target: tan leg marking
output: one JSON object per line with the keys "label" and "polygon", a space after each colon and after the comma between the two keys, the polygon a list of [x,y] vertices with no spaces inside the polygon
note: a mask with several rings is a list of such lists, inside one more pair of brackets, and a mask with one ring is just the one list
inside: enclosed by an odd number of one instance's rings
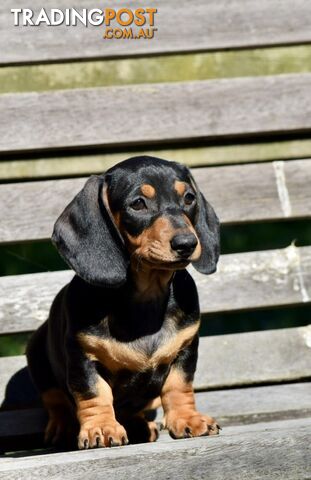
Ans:
{"label": "tan leg marking", "polygon": [[75,421],[73,407],[67,395],[61,390],[57,388],[53,388],[43,393],[42,398],[43,404],[47,411],[49,417],[47,426],[46,426],[44,439],[46,443],[50,443],[55,444],[64,441],[71,442],[75,427]]}
{"label": "tan leg marking", "polygon": [[96,397],[89,399],[85,399],[79,394],[74,395],[77,408],[77,415],[80,425],[80,430],[78,438],[78,445],[79,449],[84,449],[98,447],[107,447],[124,445],[128,443],[127,434],[123,426],[116,421],[115,414],[113,407],[113,398],[110,386],[102,378],[98,377],[98,381],[96,387],[97,393]]}
{"label": "tan leg marking", "polygon": [[183,376],[183,372],[173,368],[170,373],[163,387],[161,396],[164,413],[164,419],[163,423],[164,427],[168,429],[171,436],[176,439],[181,438],[193,437],[207,435],[214,435],[219,433],[219,427],[214,419],[208,416],[200,414],[196,409],[193,388],[191,383],[187,383]]}

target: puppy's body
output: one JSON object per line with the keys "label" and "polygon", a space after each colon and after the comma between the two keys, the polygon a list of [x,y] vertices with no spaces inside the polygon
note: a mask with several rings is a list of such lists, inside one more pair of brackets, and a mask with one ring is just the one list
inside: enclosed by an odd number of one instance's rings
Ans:
{"label": "puppy's body", "polygon": [[[54,239],[61,253],[78,274],[58,295],[52,305],[48,321],[35,333],[29,345],[27,353],[31,373],[51,417],[47,429],[47,436],[56,439],[66,431],[69,413],[79,421],[79,448],[126,444],[128,436],[131,441],[155,440],[157,436],[155,425],[144,420],[144,413],[151,407],[154,400],[160,396],[164,410],[166,426],[174,438],[217,433],[218,428],[214,420],[195,411],[192,382],[196,366],[199,322],[199,307],[196,287],[191,277],[184,268],[191,260],[198,269],[207,273],[214,271],[218,256],[218,224],[217,217],[198,191],[188,170],[180,165],[145,157],[124,162],[101,177],[92,177],[85,188],[67,208],[58,221]],[[209,224],[206,231],[199,223],[200,219]]]}
{"label": "puppy's body", "polygon": [[[177,272],[162,298],[151,300],[147,303],[133,300],[130,283],[114,291],[89,285],[77,276],[58,295],[53,304],[48,322],[41,327],[47,342],[47,360],[50,364],[53,375],[47,378],[45,366],[42,375],[44,379],[43,389],[59,387],[69,394],[67,380],[67,370],[63,367],[72,361],[75,362],[72,381],[76,383],[78,391],[90,393],[92,386],[87,372],[84,380],[85,362],[81,359],[77,361],[75,350],[80,348],[91,361],[96,362],[96,370],[112,387],[115,409],[117,417],[135,414],[146,408],[151,401],[160,395],[162,386],[168,374],[170,367],[180,350],[187,350],[189,357],[184,367],[189,379],[193,375],[196,361],[196,334],[198,329],[199,311],[195,286],[187,271]],[[43,363],[37,363],[40,368]]]}

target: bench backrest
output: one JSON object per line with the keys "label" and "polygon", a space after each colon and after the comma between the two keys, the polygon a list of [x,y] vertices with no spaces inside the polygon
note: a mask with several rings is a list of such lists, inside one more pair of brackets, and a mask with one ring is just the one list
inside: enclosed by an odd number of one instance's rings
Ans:
{"label": "bench backrest", "polygon": [[[216,209],[224,225],[246,225],[254,222],[307,219],[311,217],[311,143],[309,136],[311,129],[311,76],[307,62],[311,54],[310,44],[310,10],[308,0],[300,0],[293,5],[289,0],[246,1],[245,10],[239,1],[198,1],[190,7],[189,2],[156,0],[153,5],[158,9],[156,38],[146,41],[102,41],[100,28],[64,28],[51,37],[51,28],[12,27],[11,1],[4,0],[0,7],[0,20],[3,46],[0,55],[0,177],[4,182],[0,187],[0,241],[3,245],[49,239],[55,219],[85,181],[84,176],[103,171],[118,161],[136,153],[147,153],[182,162],[192,167],[194,176],[203,192]],[[208,278],[195,273],[203,313],[231,312],[271,307],[308,304],[311,300],[311,246],[299,247],[292,245],[284,249],[222,255],[217,274]],[[264,383],[305,378],[310,375],[305,355],[310,334],[308,327],[206,338],[202,339],[196,387],[201,389]],[[71,278],[72,272],[64,271],[0,277],[0,335],[34,330],[45,318],[52,299],[61,286]],[[0,376],[3,387],[14,372],[25,364],[24,357],[0,358]],[[274,356],[270,346],[278,343],[280,353]],[[91,8],[93,2],[83,1],[83,7]],[[39,9],[40,1],[32,0],[32,5]],[[229,373],[226,366],[229,357],[232,368]],[[107,7],[115,8],[114,2],[108,2]],[[137,3],[128,1],[130,8]]]}

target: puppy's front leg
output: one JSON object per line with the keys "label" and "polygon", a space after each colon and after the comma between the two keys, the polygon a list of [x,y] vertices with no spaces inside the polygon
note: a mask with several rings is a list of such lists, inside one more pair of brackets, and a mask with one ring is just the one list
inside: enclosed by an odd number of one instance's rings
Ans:
{"label": "puppy's front leg", "polygon": [[218,434],[220,428],[212,417],[207,416],[200,413],[196,410],[194,393],[192,383],[197,361],[197,351],[198,339],[195,337],[191,344],[182,351],[174,363],[162,389],[161,396],[162,404],[164,412],[164,426],[168,429],[171,436],[175,439]]}
{"label": "puppy's front leg", "polygon": [[113,397],[111,388],[107,382],[101,377],[97,373],[94,362],[86,357],[82,352],[75,351],[75,355],[70,355],[69,367],[67,376],[68,386],[75,401],[76,407],[76,412],[80,427],[78,438],[78,445],[79,449],[83,449],[99,447],[108,447],[124,445],[128,443],[127,434],[123,426],[117,422],[113,406]]}
{"label": "puppy's front leg", "polygon": [[80,430],[78,440],[78,448],[82,449],[98,447],[117,446],[128,444],[127,434],[123,426],[116,421],[113,405],[113,399],[110,386],[100,377],[98,377],[91,398],[89,394],[84,395],[80,393],[75,393],[74,396],[77,408],[77,415],[80,425]]}

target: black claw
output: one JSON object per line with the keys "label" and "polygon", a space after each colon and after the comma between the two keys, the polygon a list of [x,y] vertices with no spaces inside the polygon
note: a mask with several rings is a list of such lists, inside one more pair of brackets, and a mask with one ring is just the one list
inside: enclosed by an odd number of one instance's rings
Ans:
{"label": "black claw", "polygon": [[191,429],[188,427],[186,427],[185,430],[185,436],[186,438],[190,438],[192,433]]}
{"label": "black claw", "polygon": [[222,426],[221,428],[217,423],[216,425],[219,430],[222,430]]}
{"label": "black claw", "polygon": [[87,439],[85,439],[83,445],[85,450],[86,448],[87,450],[89,443]]}
{"label": "black claw", "polygon": [[112,437],[109,437],[108,441],[109,443],[109,447],[113,447],[120,446],[120,443],[119,442],[115,442]]}
{"label": "black claw", "polygon": [[96,447],[99,447],[100,443],[100,438],[98,435],[96,438]]}

